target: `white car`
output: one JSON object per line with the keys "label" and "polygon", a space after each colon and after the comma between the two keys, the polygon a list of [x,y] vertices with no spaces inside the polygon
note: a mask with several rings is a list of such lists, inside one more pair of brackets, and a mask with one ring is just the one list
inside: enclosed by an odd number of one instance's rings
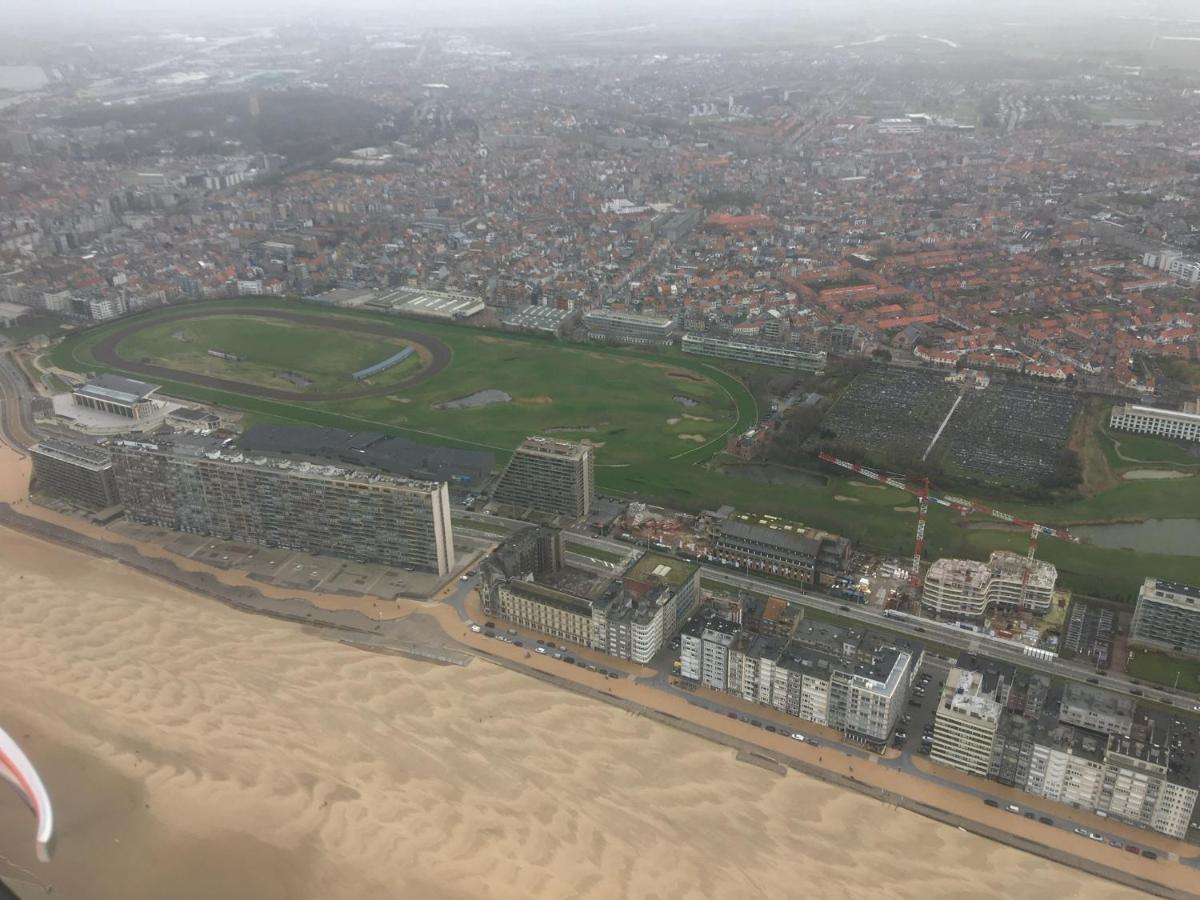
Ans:
{"label": "white car", "polygon": [[472,632],[476,633],[480,633],[482,630],[479,625],[471,625],[470,628]]}
{"label": "white car", "polygon": [[806,738],[802,734],[798,733],[792,733],[791,736],[794,740],[801,742],[805,742]]}
{"label": "white car", "polygon": [[539,647],[536,647],[536,652],[540,654],[544,654],[547,652],[545,647],[541,646],[537,646]]}

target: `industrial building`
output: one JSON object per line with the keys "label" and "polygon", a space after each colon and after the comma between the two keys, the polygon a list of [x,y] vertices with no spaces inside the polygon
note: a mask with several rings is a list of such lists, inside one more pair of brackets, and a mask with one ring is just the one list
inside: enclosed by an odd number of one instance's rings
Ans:
{"label": "industrial building", "polygon": [[500,322],[506,328],[516,331],[539,334],[554,337],[561,337],[574,323],[578,317],[576,311],[549,306],[527,305],[504,310],[500,314]]}
{"label": "industrial building", "polygon": [[876,748],[886,745],[898,720],[924,656],[924,647],[918,642],[820,623],[804,624],[791,640],[752,634],[716,617],[696,618],[686,624],[680,639],[680,673],[682,677],[795,717],[840,730],[850,739]]}
{"label": "industrial building", "polygon": [[1043,615],[1049,611],[1057,578],[1057,570],[1052,564],[1005,551],[992,552],[988,563],[969,560],[943,558],[933,562],[926,576],[922,596],[922,606],[934,615],[960,619],[981,619],[990,605]]}
{"label": "industrial building", "polygon": [[584,314],[582,322],[589,339],[641,345],[666,346],[673,343],[676,335],[676,320],[669,318],[660,318],[607,310],[593,310]]}
{"label": "industrial building", "polygon": [[1128,404],[1113,406],[1108,427],[1118,430],[1184,441],[1200,442],[1200,401],[1192,401],[1185,404],[1182,411],[1178,411]]}
{"label": "industrial building", "polygon": [[1194,656],[1200,656],[1200,587],[1147,578],[1141,587],[1131,626],[1131,644]]}
{"label": "industrial building", "polygon": [[849,561],[850,542],[845,538],[772,517],[752,517],[734,515],[725,518],[720,524],[712,554],[726,563],[733,563],[748,571],[765,573],[809,583],[835,577],[844,571]]}
{"label": "industrial building", "polygon": [[626,660],[648,664],[691,613],[699,600],[699,567],[692,563],[647,552],[622,575],[596,581],[583,572],[570,570],[563,566],[561,536],[555,529],[532,528],[523,530],[501,545],[482,566],[484,600],[489,612],[515,624]]}
{"label": "industrial building", "polygon": [[48,438],[29,448],[33,469],[33,491],[66,500],[75,505],[95,509],[103,509],[119,503],[110,454],[101,448],[56,438]]}
{"label": "industrial building", "polygon": [[737,340],[706,334],[688,334],[682,336],[682,352],[754,364],[772,366],[819,374],[823,372],[826,362],[826,352],[808,352],[775,344]]}
{"label": "industrial building", "polygon": [[376,294],[361,304],[365,307],[401,315],[451,321],[464,320],[485,310],[484,300],[469,294],[403,287]]}
{"label": "industrial building", "polygon": [[115,440],[112,445],[113,467],[118,490],[128,517],[137,522],[216,537],[388,565],[418,568],[446,575],[454,565],[454,550],[447,485],[399,478],[369,470],[266,456],[250,457],[230,446],[230,441],[197,435],[176,434],[149,441]]}
{"label": "industrial building", "polygon": [[593,450],[588,445],[534,436],[526,439],[514,452],[492,495],[496,501],[522,509],[530,508],[546,514],[566,516],[575,519],[586,516],[590,510],[594,496],[594,473]]}
{"label": "industrial building", "polygon": [[1139,715],[1125,699],[1082,685],[1057,686],[1042,676],[1029,676],[1007,664],[963,654],[948,678],[936,715],[931,758],[938,762],[1049,799],[1181,838],[1185,838],[1196,802],[1200,763],[1184,747],[1186,722],[1165,714]]}

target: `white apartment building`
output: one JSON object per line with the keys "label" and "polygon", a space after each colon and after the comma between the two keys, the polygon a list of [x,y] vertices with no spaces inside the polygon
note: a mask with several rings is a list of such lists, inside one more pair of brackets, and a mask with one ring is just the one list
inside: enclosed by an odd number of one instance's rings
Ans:
{"label": "white apartment building", "polygon": [[935,736],[930,756],[933,760],[971,774],[987,776],[993,753],[995,737],[1004,706],[997,700],[998,679],[981,672],[954,667],[949,673],[935,715]]}
{"label": "white apartment building", "polygon": [[982,618],[989,606],[993,605],[1022,610],[1041,616],[1049,611],[1057,577],[1057,570],[1052,564],[1003,551],[992,552],[988,563],[956,559],[938,559],[930,568],[926,577],[922,597],[922,605],[937,616],[956,618]]}
{"label": "white apartment building", "polygon": [[1183,411],[1176,411],[1129,404],[1115,405],[1111,412],[1109,424],[1110,428],[1134,433],[1195,442],[1200,441],[1200,400],[1185,404]]}

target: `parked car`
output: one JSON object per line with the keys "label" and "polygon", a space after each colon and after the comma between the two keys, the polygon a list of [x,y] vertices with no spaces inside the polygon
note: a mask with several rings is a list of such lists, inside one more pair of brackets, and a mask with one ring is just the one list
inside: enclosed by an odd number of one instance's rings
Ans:
{"label": "parked car", "polygon": [[991,798],[985,798],[984,803],[989,806],[995,808],[999,808],[999,802]]}

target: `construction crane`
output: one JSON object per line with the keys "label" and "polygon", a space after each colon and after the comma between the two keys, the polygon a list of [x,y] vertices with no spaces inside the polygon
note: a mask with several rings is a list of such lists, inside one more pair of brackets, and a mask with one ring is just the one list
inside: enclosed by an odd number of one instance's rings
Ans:
{"label": "construction crane", "polygon": [[[941,497],[930,494],[929,480],[924,478],[918,487],[896,476],[881,473],[867,467],[841,459],[827,453],[819,453],[818,458],[825,462],[841,467],[870,480],[908,492],[918,498],[918,518],[910,582],[913,587],[918,586],[921,580],[920,565],[924,549],[927,514],[929,501],[955,510],[962,515],[970,513],[986,514],[1005,522],[1030,529],[1030,541],[1027,556],[1033,560],[1039,535],[1046,535],[1076,543],[1080,541],[1066,529],[1047,526],[1006,513],[998,509],[955,496]],[[1027,567],[1025,577],[1027,581],[1029,573]]]}

